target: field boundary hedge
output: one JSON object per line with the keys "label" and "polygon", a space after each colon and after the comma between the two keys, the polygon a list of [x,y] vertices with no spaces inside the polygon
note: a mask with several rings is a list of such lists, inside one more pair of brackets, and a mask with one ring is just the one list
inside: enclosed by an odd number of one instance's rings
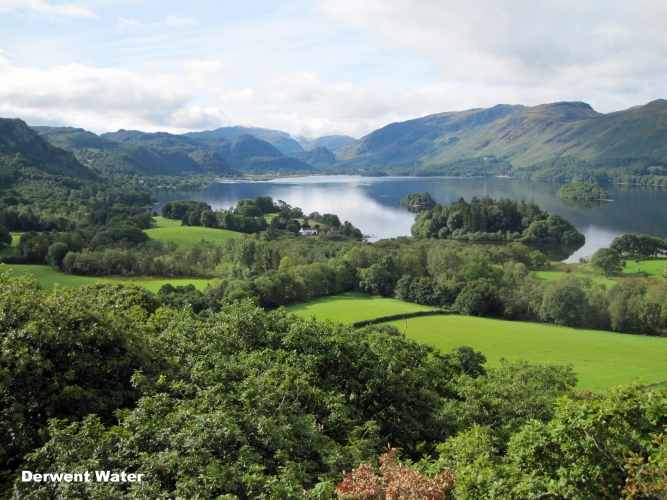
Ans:
{"label": "field boundary hedge", "polygon": [[416,311],[414,312],[385,316],[374,318],[369,320],[365,320],[352,323],[353,328],[359,328],[370,325],[403,319],[407,319],[415,317],[426,316],[445,315],[452,314],[450,310],[438,309],[436,310]]}

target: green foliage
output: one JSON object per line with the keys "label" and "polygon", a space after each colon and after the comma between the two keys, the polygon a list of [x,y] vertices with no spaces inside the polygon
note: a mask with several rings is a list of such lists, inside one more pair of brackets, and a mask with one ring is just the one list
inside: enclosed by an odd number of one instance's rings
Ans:
{"label": "green foliage", "polygon": [[599,248],[594,254],[591,259],[591,264],[593,268],[607,276],[618,274],[622,271],[621,258],[620,254],[612,248]]}
{"label": "green foliage", "polygon": [[628,477],[630,456],[646,456],[652,448],[652,439],[665,429],[667,401],[665,391],[646,391],[636,386],[624,389],[617,389],[599,396],[589,395],[561,399],[547,411],[554,418],[528,421],[511,434],[505,454],[500,452],[492,427],[477,426],[450,439],[438,448],[441,457],[434,463],[426,463],[422,466],[433,470],[447,466],[454,467],[457,472],[457,482],[454,490],[457,500],[488,499],[565,498],[576,500],[595,498],[629,498],[622,495]]}
{"label": "green foliage", "polygon": [[24,466],[35,470],[147,470],[142,484],[65,483],[36,485],[16,482],[16,495],[31,498],[41,494],[118,497],[122,495],[205,497],[236,495],[241,498],[300,498],[304,487],[310,488],[325,478],[339,478],[342,470],[375,454],[389,437],[409,453],[420,442],[433,443],[444,438],[448,426],[437,412],[447,394],[447,384],[456,370],[425,346],[403,339],[397,332],[370,328],[359,330],[301,320],[280,311],[267,314],[247,304],[226,308],[221,313],[198,319],[187,312],[161,309],[150,319],[168,364],[158,375],[145,372],[132,378],[141,395],[136,408],[118,412],[119,424],[106,426],[92,416],[72,425],[52,420],[47,444],[28,457]]}
{"label": "green foliage", "polygon": [[5,246],[11,246],[12,240],[12,236],[9,231],[5,226],[0,225],[0,248],[4,247]]}
{"label": "green foliage", "polygon": [[582,289],[580,281],[575,278],[568,277],[563,279],[549,283],[545,290],[540,310],[540,319],[546,322],[551,322],[556,324],[566,326],[583,326],[587,310],[587,303],[585,291]]}
{"label": "green foliage", "polygon": [[545,213],[533,202],[518,202],[508,199],[493,200],[489,197],[481,199],[474,197],[469,204],[462,198],[445,207],[436,204],[434,208],[423,212],[417,216],[416,221],[411,230],[413,235],[434,238],[443,238],[474,241],[520,241],[536,245],[559,246],[569,249],[576,249],[583,245],[585,237],[561,216]]}
{"label": "green foliage", "polygon": [[610,248],[616,251],[623,256],[631,258],[644,258],[655,257],[660,253],[667,253],[667,240],[663,240],[659,238],[643,235],[625,234],[625,235],[615,238],[610,246]]}
{"label": "green foliage", "polygon": [[11,468],[17,467],[24,453],[42,444],[45,436],[42,432],[50,418],[78,420],[93,412],[106,422],[111,422],[115,409],[133,405],[140,393],[129,382],[135,370],[153,371],[155,364],[154,342],[145,322],[156,306],[155,300],[142,288],[129,286],[95,285],[77,289],[57,288],[48,294],[40,291],[37,282],[23,277],[12,277],[0,272],[1,347],[0,354],[0,437],[0,452],[2,464],[0,479],[6,488]]}
{"label": "green foliage", "polygon": [[454,310],[466,315],[487,316],[500,315],[502,310],[502,303],[499,298],[498,294],[498,290],[493,281],[489,279],[482,278],[468,282],[463,288],[455,300],[453,307]]}

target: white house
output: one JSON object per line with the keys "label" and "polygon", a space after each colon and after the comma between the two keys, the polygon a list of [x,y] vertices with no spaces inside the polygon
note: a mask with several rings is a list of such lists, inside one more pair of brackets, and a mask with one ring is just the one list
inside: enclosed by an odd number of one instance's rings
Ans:
{"label": "white house", "polygon": [[306,236],[318,235],[319,234],[319,230],[315,228],[301,228],[299,231],[300,234]]}

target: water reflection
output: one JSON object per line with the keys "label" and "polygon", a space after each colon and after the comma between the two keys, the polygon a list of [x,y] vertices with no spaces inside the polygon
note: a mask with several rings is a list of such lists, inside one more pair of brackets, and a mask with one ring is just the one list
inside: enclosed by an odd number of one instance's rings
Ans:
{"label": "water reflection", "polygon": [[508,197],[517,200],[534,200],[542,209],[562,215],[586,236],[586,244],[569,258],[567,262],[576,262],[581,256],[589,256],[599,248],[608,245],[616,237],[626,233],[647,234],[663,238],[667,236],[667,189],[656,187],[617,185],[604,186],[612,201],[602,204],[595,210],[577,206],[566,205],[555,195],[563,183],[495,178],[392,177],[370,178],[355,176],[315,176],[296,178],[284,178],[261,182],[245,181],[228,181],[215,183],[203,190],[158,190],[153,195],[160,201],[157,211],[165,201],[186,200],[206,201],[215,209],[233,207],[238,200],[264,195],[285,201],[291,205],[300,207],[306,212],[335,213],[343,220],[349,220],[366,234],[374,234],[379,238],[409,235],[415,215],[397,203],[411,192],[429,192],[438,203],[447,204],[462,197],[468,200],[474,196]]}

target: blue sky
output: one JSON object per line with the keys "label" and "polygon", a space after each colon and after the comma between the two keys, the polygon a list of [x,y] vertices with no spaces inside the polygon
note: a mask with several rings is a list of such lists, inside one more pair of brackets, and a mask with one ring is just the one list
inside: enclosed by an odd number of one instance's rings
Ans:
{"label": "blue sky", "polygon": [[309,137],[331,134],[361,136],[388,123],[439,112],[491,106],[500,103],[532,105],[563,100],[586,101],[600,112],[611,112],[667,96],[667,2],[643,0],[574,2],[569,0],[511,1],[392,0],[212,1],[0,0],[0,117],[21,117],[29,123],[75,126],[102,132],[120,128],[180,132],[232,125],[261,126]]}

